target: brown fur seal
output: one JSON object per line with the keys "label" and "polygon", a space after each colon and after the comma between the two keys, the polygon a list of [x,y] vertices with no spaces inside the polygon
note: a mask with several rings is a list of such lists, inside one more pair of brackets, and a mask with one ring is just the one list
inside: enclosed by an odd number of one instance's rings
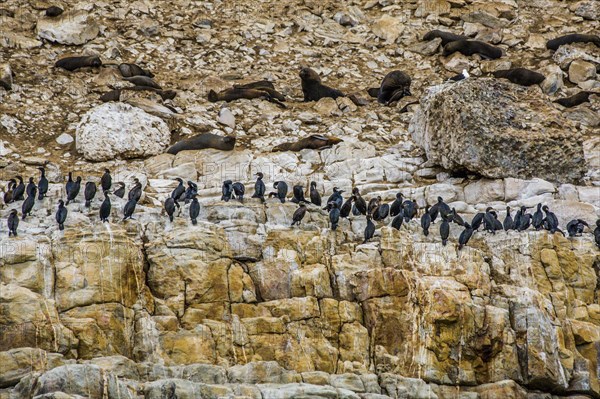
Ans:
{"label": "brown fur seal", "polygon": [[45,11],[45,15],[48,17],[55,17],[60,15],[63,13],[63,9],[57,6],[49,6]]}
{"label": "brown fur seal", "polygon": [[241,99],[253,99],[258,98],[273,102],[285,108],[285,105],[280,102],[285,101],[285,96],[275,90],[273,84],[267,81],[260,81],[239,85],[235,85],[231,88],[226,89],[218,93],[211,89],[208,94],[208,100],[212,102],[223,101],[229,102]]}
{"label": "brown fur seal", "polygon": [[317,101],[322,98],[329,97],[334,99],[345,96],[342,92],[322,84],[318,73],[309,68],[306,67],[301,69],[299,75],[302,81],[302,89],[304,96],[304,102],[313,101]]}
{"label": "brown fur seal", "polygon": [[98,56],[77,56],[73,57],[66,57],[59,60],[55,63],[55,67],[64,69],[69,71],[73,71],[80,68],[89,67],[98,67],[102,66],[102,62]]}
{"label": "brown fur seal", "polygon": [[181,151],[186,150],[197,150],[211,148],[225,151],[229,151],[233,150],[237,139],[233,136],[221,136],[209,133],[203,133],[190,138],[179,141],[168,149],[166,153],[172,154],[176,154]]}
{"label": "brown fur seal", "polygon": [[553,50],[557,50],[561,45],[565,45],[573,43],[584,43],[591,42],[600,48],[600,38],[598,35],[582,34],[568,34],[548,41],[546,45],[547,49]]}
{"label": "brown fur seal", "polygon": [[177,96],[177,92],[170,90],[161,90],[149,87],[143,86],[136,86],[132,87],[127,87],[119,89],[114,89],[104,94],[99,99],[104,102],[113,101],[120,101],[120,96],[122,92],[126,90],[133,91],[152,91],[160,95],[163,100],[168,100],[173,99]]}
{"label": "brown fur seal", "polygon": [[125,78],[136,76],[146,76],[153,79],[154,75],[149,71],[147,71],[135,64],[127,63],[120,63],[118,68],[122,76]]}
{"label": "brown fur seal", "polygon": [[451,42],[444,46],[443,52],[443,56],[447,56],[452,54],[455,52],[459,52],[464,55],[469,56],[474,54],[478,54],[487,59],[496,59],[502,57],[502,50],[485,42],[473,40],[460,40]]}
{"label": "brown fur seal", "polygon": [[573,107],[589,101],[589,97],[594,94],[599,95],[600,97],[600,92],[598,93],[590,91],[582,91],[572,96],[555,100],[554,103],[557,103],[567,108]]}
{"label": "brown fur seal", "polygon": [[411,79],[407,74],[401,71],[392,71],[386,75],[382,81],[380,88],[374,88],[368,89],[368,93],[373,97],[377,97],[379,103],[388,105],[393,102],[399,100],[405,96],[409,96],[411,95],[410,91]]}
{"label": "brown fur seal", "polygon": [[283,151],[299,151],[303,149],[321,149],[325,148],[330,147],[343,141],[344,140],[334,137],[330,137],[319,135],[312,135],[295,142],[282,143],[274,147],[272,151],[274,152]]}
{"label": "brown fur seal", "polygon": [[454,41],[465,40],[470,39],[467,36],[459,35],[449,32],[438,30],[432,30],[424,35],[423,40],[428,41],[432,40],[436,38],[442,38],[442,47],[449,43]]}
{"label": "brown fur seal", "polygon": [[129,82],[134,84],[136,86],[144,87],[148,87],[157,89],[161,89],[163,88],[150,78],[146,76],[133,76],[131,77],[124,77],[123,79]]}
{"label": "brown fur seal", "polygon": [[524,86],[529,86],[541,83],[545,80],[545,76],[539,73],[530,70],[525,68],[515,68],[511,69],[505,70],[500,70],[493,72],[494,77],[499,78],[505,78],[513,83]]}

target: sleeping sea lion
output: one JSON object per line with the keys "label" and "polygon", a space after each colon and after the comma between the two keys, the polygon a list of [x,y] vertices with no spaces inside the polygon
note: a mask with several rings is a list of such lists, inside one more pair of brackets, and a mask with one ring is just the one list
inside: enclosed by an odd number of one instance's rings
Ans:
{"label": "sleeping sea lion", "polygon": [[449,32],[438,30],[432,30],[425,34],[423,38],[424,41],[428,41],[432,40],[436,38],[442,38],[442,47],[449,43],[454,41],[463,40],[468,40],[470,37],[459,35]]}
{"label": "sleeping sea lion", "polygon": [[89,67],[98,67],[102,66],[102,62],[98,56],[76,56],[72,57],[66,57],[59,60],[55,63],[55,67],[64,69],[69,71],[73,71],[80,68]]}
{"label": "sleeping sea lion", "polygon": [[405,96],[409,96],[411,95],[410,91],[411,79],[407,74],[401,71],[392,71],[385,76],[379,88],[374,88],[368,89],[368,93],[373,97],[377,97],[379,103],[388,105],[393,102],[399,100]]}
{"label": "sleeping sea lion", "polygon": [[529,86],[541,83],[545,80],[545,76],[541,74],[531,70],[524,68],[515,68],[511,69],[505,70],[500,70],[493,72],[494,77],[499,78],[505,78],[513,83],[524,86]]}
{"label": "sleeping sea lion", "polygon": [[451,42],[444,46],[443,51],[443,56],[447,56],[452,54],[455,52],[459,52],[464,55],[469,56],[474,54],[478,54],[485,58],[492,59],[496,59],[502,57],[502,50],[499,48],[484,42],[475,40],[460,40]]}
{"label": "sleeping sea lion", "polygon": [[321,149],[325,148],[330,147],[343,141],[343,140],[336,137],[330,137],[319,135],[311,135],[311,136],[298,140],[300,141],[293,142],[283,143],[276,146],[272,149],[273,152],[284,151],[299,151],[303,149]]}
{"label": "sleeping sea lion", "polygon": [[221,136],[209,133],[203,133],[180,141],[171,146],[166,152],[170,154],[176,154],[181,151],[186,150],[197,150],[211,148],[226,151],[230,151],[234,149],[236,138],[233,136]]}
{"label": "sleeping sea lion", "polygon": [[562,36],[553,39],[548,41],[545,48],[552,50],[557,50],[561,45],[565,45],[575,43],[586,43],[591,42],[600,48],[600,36],[591,34],[570,34]]}

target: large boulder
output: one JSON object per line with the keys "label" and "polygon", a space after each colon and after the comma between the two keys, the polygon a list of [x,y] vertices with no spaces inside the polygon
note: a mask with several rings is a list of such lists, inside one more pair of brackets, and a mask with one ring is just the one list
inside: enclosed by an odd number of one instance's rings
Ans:
{"label": "large boulder", "polygon": [[79,11],[75,12],[67,12],[55,18],[49,17],[43,17],[37,23],[37,34],[39,38],[66,45],[82,45],[98,36],[100,28],[97,22],[85,11]]}
{"label": "large boulder", "polygon": [[117,157],[128,158],[134,158],[145,157],[158,154],[164,151],[170,142],[170,131],[166,123],[161,119],[147,113],[140,109],[124,103],[106,103],[93,108],[83,116],[77,128],[76,135],[76,149],[83,154],[86,159],[93,161],[103,161],[113,159]]}
{"label": "large boulder", "polygon": [[579,180],[586,171],[581,134],[577,130],[573,122],[568,120],[544,98],[537,87],[526,88],[499,80],[483,78],[465,80],[458,83],[448,83],[432,87],[421,101],[421,106],[412,119],[409,128],[413,138],[425,151],[429,161],[453,171],[468,171],[492,178],[504,178],[509,177],[528,178],[537,177],[552,181],[570,182]]}

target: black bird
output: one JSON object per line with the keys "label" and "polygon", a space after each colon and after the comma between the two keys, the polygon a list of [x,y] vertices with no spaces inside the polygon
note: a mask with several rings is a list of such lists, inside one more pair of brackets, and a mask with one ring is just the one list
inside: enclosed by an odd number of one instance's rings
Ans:
{"label": "black bird", "polygon": [[197,198],[193,197],[191,201],[191,202],[189,210],[191,220],[193,225],[197,225],[197,219],[199,215],[200,209],[200,205]]}
{"label": "black bird", "polygon": [[240,202],[243,202],[243,198],[245,191],[245,186],[240,182],[235,182],[237,183],[233,183],[232,187],[235,194],[235,195]]}
{"label": "black bird", "polygon": [[353,201],[354,202],[352,211],[355,216],[364,215],[368,214],[367,213],[367,204],[363,197],[360,194],[359,189],[355,187],[352,191]]}
{"label": "black bird", "polygon": [[67,194],[68,196],[68,194],[72,188],[72,187],[74,183],[72,176],[72,172],[69,172],[67,181],[65,185],[65,190]]}
{"label": "black bird", "polygon": [[589,225],[584,220],[580,219],[574,219],[567,224],[567,231],[570,237],[582,236],[581,235],[585,227],[589,227]]}
{"label": "black bird", "polygon": [[432,220],[432,223],[436,220],[438,213],[443,217],[447,216],[451,211],[449,206],[445,203],[442,197],[438,197],[437,200],[439,201],[430,208],[430,212]]}
{"label": "black bird", "polygon": [[125,204],[124,209],[124,216],[123,221],[124,221],[129,218],[129,219],[133,219],[132,216],[135,210],[136,204],[137,206],[137,202],[135,199],[131,199]]}
{"label": "black bird", "polygon": [[515,229],[515,224],[510,214],[510,207],[507,206],[506,209],[506,216],[503,223],[503,227],[505,231],[507,231]]}
{"label": "black bird", "polygon": [[501,222],[499,221],[497,213],[494,211],[492,211],[493,221],[494,231],[501,231],[503,230],[503,226]]}
{"label": "black bird", "polygon": [[230,180],[224,180],[222,186],[222,195],[221,200],[228,202],[231,198],[233,194],[233,182]]}
{"label": "black bird", "polygon": [[493,209],[492,207],[488,207],[484,215],[483,221],[484,227],[484,231],[488,231],[492,233],[493,234],[495,234],[495,224],[494,220]]}
{"label": "black bird", "polygon": [[370,200],[367,206],[367,216],[373,217],[372,216],[373,213],[380,204],[381,200],[381,198],[382,197],[378,196],[371,199]]}
{"label": "black bird", "polygon": [[176,208],[175,205],[175,201],[172,197],[168,197],[165,201],[164,207],[167,214],[168,214],[170,222],[173,222],[174,217],[173,216]]}
{"label": "black bird", "polygon": [[371,220],[371,216],[367,216],[367,224],[364,233],[364,239],[363,244],[365,243],[374,236],[375,229],[375,225],[374,224]]}
{"label": "black bird", "polygon": [[35,202],[35,197],[37,193],[37,189],[35,185],[31,188],[27,198],[25,200],[22,205],[22,219],[25,220],[26,216],[30,214],[34,206]]}
{"label": "black bird", "polygon": [[391,225],[392,227],[398,230],[400,230],[404,220],[404,217],[402,207],[400,210],[400,213],[393,218]]}
{"label": "black bird", "polygon": [[295,185],[293,188],[293,197],[290,202],[298,203],[303,202],[307,202],[305,198],[304,197],[304,193],[303,186],[299,185]]}
{"label": "black bird", "polygon": [[544,217],[543,213],[541,209],[543,204],[539,203],[538,202],[536,211],[533,215],[532,220],[532,224],[536,231],[542,229],[543,221]]}
{"label": "black bird", "polygon": [[472,236],[473,235],[473,231],[472,226],[465,222],[463,225],[465,228],[459,237],[459,245],[458,250],[461,250],[468,242]]}
{"label": "black bird", "polygon": [[111,210],[111,203],[108,190],[104,190],[104,199],[100,207],[99,214],[101,222],[108,222]]}
{"label": "black bird", "polygon": [[328,198],[327,203],[328,204],[331,202],[335,202],[337,206],[338,210],[342,206],[343,202],[343,198],[341,194],[345,191],[341,190],[334,186],[332,195]]}
{"label": "black bird", "polygon": [[198,186],[192,181],[188,181],[188,186],[185,192],[185,202],[186,204],[190,202],[198,193]]}
{"label": "black bird", "polygon": [[279,199],[281,203],[285,203],[285,199],[288,191],[288,185],[283,181],[276,181],[273,186],[277,191],[276,195]]}
{"label": "black bird", "polygon": [[101,183],[102,191],[104,192],[110,190],[110,189],[112,185],[112,177],[111,177],[109,169],[106,168],[104,173],[101,178]]}
{"label": "black bird", "polygon": [[384,203],[382,204],[381,204],[374,210],[373,215],[373,219],[377,221],[381,221],[385,219],[389,214],[389,211],[390,207],[388,204]]}
{"label": "black bird", "polygon": [[408,223],[409,222],[417,215],[417,210],[418,206],[417,206],[416,202],[415,202],[411,200],[405,200],[402,206],[403,207],[404,221]]}
{"label": "black bird", "polygon": [[311,203],[312,203],[320,207],[322,203],[321,196],[316,186],[317,186],[316,182],[312,181],[311,180],[310,187],[310,195]]}
{"label": "black bird", "polygon": [[9,237],[12,235],[17,236],[17,229],[19,222],[18,214],[16,209],[14,209],[10,211],[7,222],[9,233]]}
{"label": "black bird", "polygon": [[304,217],[306,213],[307,210],[305,202],[300,202],[298,207],[295,211],[293,215],[293,220],[291,226],[298,225],[299,225],[301,221]]}
{"label": "black bird", "polygon": [[515,223],[518,218],[519,223],[517,226],[517,228],[519,232],[527,230],[530,227],[531,223],[532,215],[526,212],[527,207],[523,206],[522,206],[518,212],[518,215],[515,219]]}
{"label": "black bird", "polygon": [[176,186],[176,188],[171,192],[171,197],[174,201],[175,205],[179,208],[179,204],[178,202],[181,197],[185,194],[186,188],[185,190],[183,179],[179,178],[174,179],[180,183]]}
{"label": "black bird", "polygon": [[252,198],[259,198],[262,202],[266,202],[264,197],[266,190],[265,184],[262,180],[264,176],[263,177],[263,173],[259,172],[257,174],[256,172],[257,179],[255,185],[255,191],[253,195],[252,194]]}
{"label": "black bird", "polygon": [[546,205],[545,204],[542,208],[546,215],[545,218],[545,228],[553,234],[554,233],[560,230],[558,226],[559,226],[558,220],[555,214],[548,209],[550,208]]}
{"label": "black bird", "polygon": [[10,179],[9,184],[8,182],[7,190],[5,191],[3,199],[5,204],[8,204],[14,202],[14,189],[16,185],[16,180],[14,179]]}
{"label": "black bird", "polygon": [[97,187],[95,183],[93,182],[87,182],[84,189],[85,205],[85,207],[89,207],[91,206],[91,202],[95,196],[96,195]]}
{"label": "black bird", "polygon": [[442,216],[442,222],[440,225],[440,235],[442,239],[442,244],[445,246],[447,244],[448,236],[449,238],[450,228],[449,223],[446,217]]}
{"label": "black bird", "polygon": [[393,217],[397,215],[401,212],[403,203],[403,196],[400,192],[396,194],[396,199],[395,199],[390,207],[390,216]]}
{"label": "black bird", "polygon": [[40,170],[41,174],[38,184],[38,200],[43,200],[43,199],[46,195],[49,187],[49,183],[47,177],[46,179],[45,170],[42,166],[37,169]]}
{"label": "black bird", "polygon": [[471,226],[474,231],[477,231],[478,229],[481,225],[484,219],[485,213],[480,213],[477,213],[473,218],[471,222]]}
{"label": "black bird", "polygon": [[349,216],[352,209],[352,206],[353,196],[351,196],[344,202],[340,210],[340,217],[345,218],[347,218]]}
{"label": "black bird", "polygon": [[125,184],[122,182],[118,182],[117,184],[121,186],[112,193],[116,196],[120,198],[123,198],[125,193]]}
{"label": "black bird", "polygon": [[429,232],[429,228],[431,224],[432,219],[431,218],[430,212],[430,207],[427,205],[424,213],[421,218],[421,226],[423,230],[424,236],[428,236]]}
{"label": "black bird", "polygon": [[461,216],[456,212],[455,208],[452,208],[450,215],[451,219],[451,221],[461,226],[464,226],[464,222],[465,223]]}
{"label": "black bird", "polygon": [[59,200],[58,203],[58,208],[55,217],[57,222],[59,226],[59,230],[64,230],[64,223],[66,220],[68,212],[68,209],[66,208],[63,200]]}
{"label": "black bird", "polygon": [[340,215],[340,211],[338,208],[337,202],[333,201],[328,204],[329,205],[330,205],[329,217],[331,224],[331,228],[334,232],[337,228],[338,224]]}
{"label": "black bird", "polygon": [[28,183],[26,187],[26,192],[27,196],[30,196],[33,189],[36,189],[37,191],[37,187],[34,181],[33,177],[30,177]]}
{"label": "black bird", "polygon": [[70,201],[76,200],[75,199],[79,193],[82,179],[81,176],[78,176],[75,181],[72,185],[70,189],[71,190],[67,192],[67,200],[66,205],[68,205]]}
{"label": "black bird", "polygon": [[596,244],[600,249],[600,220],[599,218],[596,222],[596,226],[593,232],[594,238]]}
{"label": "black bird", "polygon": [[16,176],[17,180],[20,181],[16,185],[13,190],[13,201],[19,201],[24,199],[25,187],[23,180],[21,176]]}

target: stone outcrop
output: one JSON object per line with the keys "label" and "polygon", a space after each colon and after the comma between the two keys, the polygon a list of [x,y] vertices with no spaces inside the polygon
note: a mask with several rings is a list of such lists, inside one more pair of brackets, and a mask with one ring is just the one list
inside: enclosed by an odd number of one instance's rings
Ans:
{"label": "stone outcrop", "polygon": [[459,171],[464,170],[491,178],[520,177],[540,177],[548,180],[564,182],[578,182],[587,170],[584,160],[583,137],[577,133],[574,125],[546,102],[537,88],[526,88],[494,79],[468,79],[463,81],[432,87],[421,101],[421,108],[415,113],[409,129],[414,140],[423,147],[429,161],[450,170]]}
{"label": "stone outcrop", "polygon": [[91,15],[87,11],[81,10],[73,12],[66,12],[57,17],[46,17],[38,20],[36,28],[37,34],[40,39],[45,39],[49,41],[67,45],[82,45],[98,36],[100,31],[100,27]]}

